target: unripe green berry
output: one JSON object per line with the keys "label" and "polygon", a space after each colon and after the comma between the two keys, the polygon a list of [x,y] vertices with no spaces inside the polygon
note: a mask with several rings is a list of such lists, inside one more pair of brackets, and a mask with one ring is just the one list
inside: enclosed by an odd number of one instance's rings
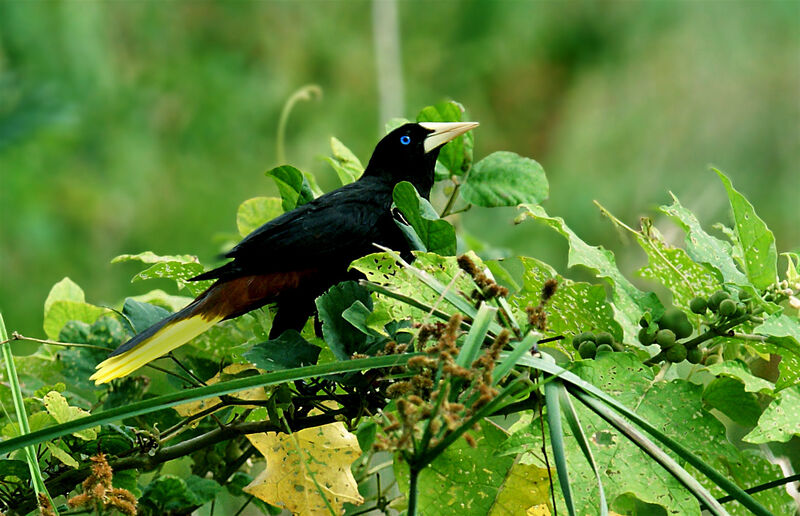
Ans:
{"label": "unripe green berry", "polygon": [[742,316],[746,314],[747,310],[747,306],[742,303],[737,303],[736,310],[733,317],[737,318]]}
{"label": "unripe green berry", "polygon": [[604,352],[613,352],[614,348],[609,344],[602,344],[598,346],[597,347],[596,351],[597,353]]}
{"label": "unripe green berry", "polygon": [[583,332],[573,337],[573,347],[577,350],[582,342],[589,341],[594,341],[594,334],[591,332]]}
{"label": "unripe green berry", "polygon": [[581,343],[578,351],[580,356],[585,359],[590,359],[596,356],[597,345],[592,341],[588,340]]}
{"label": "unripe green berry", "polygon": [[596,335],[595,341],[598,345],[606,344],[611,345],[614,341],[613,337],[610,333],[606,332],[601,332]]}
{"label": "unripe green berry", "polygon": [[720,316],[725,317],[729,317],[733,315],[736,311],[736,304],[733,300],[728,298],[723,300],[720,302],[718,311]]}
{"label": "unripe green berry", "polygon": [[692,364],[697,364],[701,362],[703,358],[703,352],[697,347],[687,350],[687,355],[686,359]]}
{"label": "unripe green berry", "polygon": [[678,339],[683,339],[689,337],[693,331],[693,327],[691,323],[686,319],[679,322],[673,330],[675,334]]}
{"label": "unripe green berry", "polygon": [[707,309],[707,302],[705,298],[699,297],[694,297],[690,302],[690,308],[693,313],[701,315],[706,313]]}
{"label": "unripe green berry", "polygon": [[662,349],[666,349],[671,347],[675,345],[676,341],[676,336],[674,332],[668,329],[661,329],[656,334],[656,341]]}
{"label": "unripe green berry", "polygon": [[655,334],[648,331],[648,328],[641,328],[638,333],[638,338],[641,343],[646,346],[652,344],[655,339]]}
{"label": "unripe green berry", "polygon": [[677,363],[682,361],[687,358],[687,351],[686,347],[682,344],[679,343],[674,345],[665,351],[665,357],[669,362]]}
{"label": "unripe green berry", "polygon": [[730,297],[728,293],[720,289],[710,296],[708,300],[708,308],[713,312],[717,312],[721,302],[726,299]]}

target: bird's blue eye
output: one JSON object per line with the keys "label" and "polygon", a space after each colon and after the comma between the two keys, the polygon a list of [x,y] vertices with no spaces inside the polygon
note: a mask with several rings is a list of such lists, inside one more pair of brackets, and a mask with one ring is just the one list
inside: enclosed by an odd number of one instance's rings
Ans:
{"label": "bird's blue eye", "polygon": [[410,143],[411,139],[408,135],[402,135],[400,139],[401,144],[406,145],[407,145]]}

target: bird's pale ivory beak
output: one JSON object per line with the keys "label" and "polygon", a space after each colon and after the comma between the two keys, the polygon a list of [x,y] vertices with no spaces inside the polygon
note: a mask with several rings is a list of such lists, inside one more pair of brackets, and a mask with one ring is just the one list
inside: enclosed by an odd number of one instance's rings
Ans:
{"label": "bird's pale ivory beak", "polygon": [[431,151],[443,145],[479,125],[477,122],[419,122],[419,125],[434,132],[427,135],[424,141],[424,149],[426,153]]}

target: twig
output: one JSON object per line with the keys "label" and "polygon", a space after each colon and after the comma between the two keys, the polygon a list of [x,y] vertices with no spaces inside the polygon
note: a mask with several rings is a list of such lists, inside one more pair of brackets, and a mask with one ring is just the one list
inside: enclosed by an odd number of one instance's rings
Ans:
{"label": "twig", "polygon": [[22,335],[17,332],[13,332],[10,338],[4,341],[0,342],[2,344],[12,341],[17,340],[36,342],[38,343],[64,347],[82,347],[110,352],[112,349],[100,346],[82,343],[70,343],[55,341],[47,339],[39,339]]}
{"label": "twig", "polygon": [[455,186],[443,210],[440,215],[440,219],[452,214],[451,211],[456,202],[461,185],[455,178],[451,178],[451,179]]}

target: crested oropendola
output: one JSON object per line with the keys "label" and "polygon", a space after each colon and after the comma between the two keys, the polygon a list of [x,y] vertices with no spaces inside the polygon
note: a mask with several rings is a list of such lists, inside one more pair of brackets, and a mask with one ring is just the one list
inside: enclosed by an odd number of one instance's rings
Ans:
{"label": "crested oropendola", "polygon": [[392,131],[378,143],[363,174],[358,180],[319,197],[266,223],[251,233],[225,255],[233,260],[220,267],[197,276],[193,280],[215,279],[214,283],[187,306],[138,334],[112,352],[91,377],[98,385],[127,375],[148,363],[182,345],[222,320],[233,318],[270,303],[276,303],[277,311],[269,337],[274,338],[289,328],[300,331],[315,308],[314,300],[331,286],[349,278],[347,267],[354,260],[377,250],[374,243],[393,249],[410,258],[411,248],[396,224],[391,210],[393,189],[398,182],[407,181],[413,184],[420,195],[428,200],[434,181],[434,168],[441,146],[478,125],[473,122],[436,123],[422,122],[406,124]]}

